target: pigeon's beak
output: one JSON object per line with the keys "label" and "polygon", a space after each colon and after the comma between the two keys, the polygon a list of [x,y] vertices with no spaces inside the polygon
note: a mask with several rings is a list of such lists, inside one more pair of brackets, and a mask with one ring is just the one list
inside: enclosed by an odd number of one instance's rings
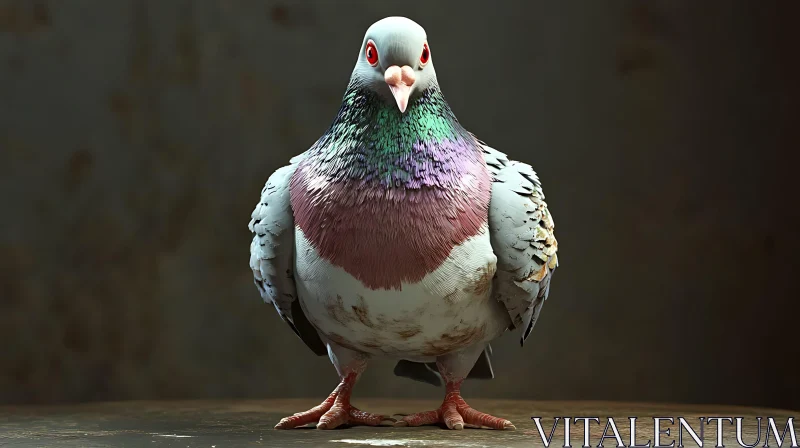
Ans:
{"label": "pigeon's beak", "polygon": [[411,89],[415,81],[415,75],[413,69],[409,66],[400,67],[396,65],[388,67],[385,73],[385,80],[391,91],[397,103],[400,112],[404,113],[407,107]]}

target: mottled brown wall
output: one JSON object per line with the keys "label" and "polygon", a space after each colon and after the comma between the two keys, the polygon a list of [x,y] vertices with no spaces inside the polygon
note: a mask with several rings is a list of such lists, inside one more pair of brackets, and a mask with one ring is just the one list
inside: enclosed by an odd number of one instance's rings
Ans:
{"label": "mottled brown wall", "polygon": [[[122,398],[324,396],[335,382],[329,361],[313,356],[257,295],[248,266],[248,218],[267,175],[313,143],[335,114],[366,26],[385,15],[407,15],[427,28],[442,87],[462,122],[486,142],[533,165],[541,175],[557,225],[562,265],[531,343],[521,350],[512,334],[495,343],[497,381],[470,383],[467,395],[548,399],[605,399],[735,403],[800,408],[797,322],[800,296],[796,280],[797,234],[798,65],[795,3],[659,1],[641,2],[441,2],[311,1],[305,2],[180,0],[126,1],[82,0],[60,1],[0,0],[0,402],[41,402]],[[376,362],[360,383],[357,395],[438,397],[440,391],[390,375],[391,362]]]}

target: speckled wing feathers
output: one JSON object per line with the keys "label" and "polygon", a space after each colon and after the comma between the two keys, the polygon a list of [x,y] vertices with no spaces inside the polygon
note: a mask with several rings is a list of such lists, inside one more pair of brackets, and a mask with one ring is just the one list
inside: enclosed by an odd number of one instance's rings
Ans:
{"label": "speckled wing feathers", "polygon": [[254,281],[264,301],[273,304],[281,317],[304,342],[318,355],[327,355],[327,350],[316,331],[304,315],[298,301],[295,282],[293,275],[294,251],[294,221],[291,207],[289,190],[290,180],[300,158],[292,159],[292,164],[278,169],[268,180],[262,192],[260,200],[252,214],[249,228],[254,234],[250,250],[250,264],[254,277]]}
{"label": "speckled wing feathers", "polygon": [[524,330],[520,341],[521,345],[530,333],[548,296],[553,273],[558,265],[557,253],[557,242],[554,235],[554,224],[548,209],[538,177],[529,165],[509,160],[506,155],[492,148],[484,146],[484,158],[493,177],[493,186],[489,214],[489,224],[492,246],[498,259],[496,275],[493,286],[493,293],[496,299],[505,305],[515,328],[522,325]]}

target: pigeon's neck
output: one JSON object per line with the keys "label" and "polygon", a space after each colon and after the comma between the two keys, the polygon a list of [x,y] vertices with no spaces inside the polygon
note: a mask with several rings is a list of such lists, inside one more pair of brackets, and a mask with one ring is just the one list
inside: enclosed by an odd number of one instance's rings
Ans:
{"label": "pigeon's neck", "polygon": [[337,166],[342,177],[361,182],[379,183],[387,187],[418,188],[425,186],[434,186],[448,178],[459,177],[467,170],[474,169],[482,158],[480,145],[475,138],[460,125],[438,87],[434,84],[410,101],[405,113],[401,113],[393,102],[388,102],[368,88],[351,85],[346,92],[337,117],[312,151],[318,153],[318,160],[324,158],[327,170],[332,165]]}

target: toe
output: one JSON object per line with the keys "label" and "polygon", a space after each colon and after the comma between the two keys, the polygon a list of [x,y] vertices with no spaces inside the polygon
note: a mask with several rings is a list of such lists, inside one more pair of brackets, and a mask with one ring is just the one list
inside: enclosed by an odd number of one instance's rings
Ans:
{"label": "toe", "polygon": [[417,426],[430,425],[435,424],[440,422],[439,413],[435,411],[430,411],[422,412],[406,416],[401,419],[395,426]]}
{"label": "toe", "polygon": [[447,427],[450,429],[461,430],[464,428],[464,420],[454,404],[448,404],[443,407],[442,414],[442,419]]}
{"label": "toe", "polygon": [[339,405],[335,405],[322,416],[321,416],[317,425],[317,429],[325,430],[326,429],[333,429],[348,422],[348,413],[346,409]]}
{"label": "toe", "polygon": [[317,420],[318,416],[313,414],[309,412],[304,414],[296,414],[292,416],[284,418],[275,426],[275,429],[290,429],[305,425],[306,424],[311,423]]}
{"label": "toe", "polygon": [[354,424],[374,426],[381,425],[384,421],[388,424],[394,424],[395,420],[388,416],[378,415],[362,411],[352,406],[349,411],[349,423]]}
{"label": "toe", "polygon": [[[277,429],[291,429],[311,423],[317,422],[320,417],[329,409],[331,408],[333,402],[330,397],[321,404],[307,411],[296,413],[291,416],[282,419],[274,428]],[[332,397],[336,392],[330,396]]]}
{"label": "toe", "polygon": [[497,429],[517,429],[510,421],[477,411],[470,407],[460,408],[459,410],[464,419],[468,424],[482,426]]}

